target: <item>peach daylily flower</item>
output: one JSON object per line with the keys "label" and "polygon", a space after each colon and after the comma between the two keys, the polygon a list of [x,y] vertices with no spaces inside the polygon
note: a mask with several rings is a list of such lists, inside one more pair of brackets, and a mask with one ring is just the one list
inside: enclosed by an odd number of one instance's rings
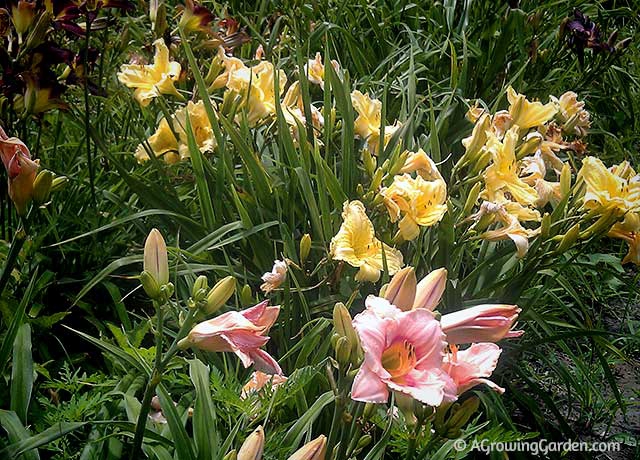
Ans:
{"label": "peach daylily flower", "polygon": [[338,232],[332,239],[330,245],[330,255],[335,260],[340,260],[360,269],[356,275],[356,280],[376,282],[380,276],[380,271],[384,270],[383,250],[389,274],[394,275],[403,265],[402,253],[377,239],[373,225],[366,214],[364,205],[359,201],[347,201],[344,205],[342,216],[343,222]]}
{"label": "peach daylily flower", "polygon": [[275,260],[273,267],[271,272],[265,273],[262,277],[263,283],[260,287],[263,292],[268,293],[279,287],[285,280],[288,269],[286,261]]}
{"label": "peach daylily flower", "polygon": [[387,402],[390,391],[397,391],[428,405],[437,406],[441,404],[445,395],[444,390],[449,381],[448,375],[442,370],[445,342],[443,332],[439,323],[429,310],[419,309],[403,312],[385,299],[370,295],[366,300],[366,310],[354,318],[353,325],[358,334],[364,353],[364,361],[354,380],[351,392],[352,399],[363,402],[382,403]]}
{"label": "peach daylily flower", "polygon": [[150,65],[132,64],[122,64],[121,70],[118,74],[118,78],[121,83],[130,88],[135,88],[134,97],[140,105],[144,107],[149,105],[152,99],[162,94],[170,94],[182,98],[173,83],[178,80],[181,70],[181,66],[178,62],[169,60],[169,51],[163,39],[159,39],[154,42],[155,50],[154,62]]}
{"label": "peach daylily flower", "polygon": [[450,345],[451,353],[445,356],[444,361],[443,368],[451,378],[451,384],[446,387],[446,399],[450,401],[456,400],[459,395],[472,388],[480,384],[485,384],[500,394],[504,393],[504,389],[488,379],[496,368],[502,349],[493,343],[476,343],[464,350],[458,350],[457,346]]}
{"label": "peach daylily flower", "polygon": [[33,192],[33,186],[39,167],[39,160],[32,160],[30,152],[26,145],[19,139],[15,137],[8,137],[0,126],[0,157],[7,172],[8,180],[8,193],[10,198],[16,207],[18,214],[23,215],[26,213],[28,204],[31,200]]}
{"label": "peach daylily flower", "polygon": [[519,337],[525,332],[511,329],[516,321],[521,310],[515,305],[488,304],[475,306],[442,316],[440,322],[449,344],[460,344],[480,342],[496,342],[505,338],[512,338]]}
{"label": "peach daylily flower", "polygon": [[259,371],[254,371],[249,381],[243,386],[241,396],[242,399],[246,399],[250,394],[260,392],[265,386],[269,386],[274,389],[288,380],[286,376],[275,374],[269,374]]}
{"label": "peach daylily flower", "polygon": [[282,370],[275,359],[261,348],[269,341],[268,332],[278,317],[280,306],[269,306],[267,301],[263,301],[255,306],[239,312],[231,311],[204,322],[197,324],[180,343],[181,347],[191,347],[213,352],[233,352],[240,358],[245,368],[255,363],[256,369],[273,374],[282,374]]}

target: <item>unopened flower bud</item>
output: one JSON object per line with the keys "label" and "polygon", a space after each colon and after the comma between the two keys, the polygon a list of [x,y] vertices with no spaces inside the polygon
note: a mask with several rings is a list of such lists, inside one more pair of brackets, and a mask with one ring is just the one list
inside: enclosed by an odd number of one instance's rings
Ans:
{"label": "unopened flower bud", "polygon": [[160,286],[157,282],[155,278],[147,271],[143,271],[139,277],[140,281],[145,292],[150,298],[154,299],[158,299],[161,295]]}
{"label": "unopened flower bud", "polygon": [[414,268],[409,266],[400,270],[394,275],[386,289],[383,297],[392,304],[404,311],[411,310],[416,296],[417,281]]}
{"label": "unopened flower bud", "polygon": [[64,176],[58,176],[54,178],[53,179],[52,184],[50,192],[56,192],[61,189],[64,188],[69,181],[68,177]]}
{"label": "unopened flower bud", "polygon": [[326,445],[327,439],[324,435],[320,435],[319,437],[311,441],[305,445],[291,456],[290,456],[288,460],[324,460],[326,453]]}
{"label": "unopened flower bud", "polygon": [[357,334],[353,326],[351,316],[348,310],[344,304],[339,302],[334,305],[333,316],[334,327],[338,335],[347,338],[350,344],[354,347],[359,343]]}
{"label": "unopened flower bud", "polygon": [[43,204],[49,200],[50,193],[53,181],[53,173],[48,170],[41,170],[37,175],[35,180],[33,184],[33,191],[32,198],[36,204]]}
{"label": "unopened flower bud", "polygon": [[560,191],[563,198],[567,196],[571,189],[571,169],[568,163],[564,163],[560,176]]}
{"label": "unopened flower bud", "polygon": [[551,229],[551,217],[549,213],[545,213],[542,218],[540,228],[540,235],[543,240],[549,238]]}
{"label": "unopened flower bud", "polygon": [[447,271],[444,267],[431,272],[417,284],[415,299],[413,305],[413,309],[421,308],[433,311],[438,304],[445,290],[447,278]]}
{"label": "unopened flower bud", "polygon": [[336,355],[336,359],[340,365],[345,367],[349,365],[350,360],[351,352],[352,347],[347,338],[342,336],[337,339],[335,346]]}
{"label": "unopened flower bud", "polygon": [[463,209],[463,216],[469,215],[475,206],[482,188],[482,183],[477,181],[470,191],[465,202]]}
{"label": "unopened flower bud", "polygon": [[380,188],[384,174],[382,168],[378,168],[375,173],[372,179],[371,184],[369,189],[372,191],[378,190]]}
{"label": "unopened flower bud", "polygon": [[359,439],[356,447],[356,451],[362,450],[363,449],[369,445],[372,441],[372,436],[368,434],[365,434]]}
{"label": "unopened flower bud", "polygon": [[231,451],[224,457],[223,456],[223,460],[237,460],[237,453],[235,449]]}
{"label": "unopened flower bud", "polygon": [[447,422],[447,427],[449,431],[453,430],[454,432],[461,429],[478,410],[480,403],[479,397],[470,397],[464,401],[461,405],[456,405],[456,407],[451,410],[451,415]]}
{"label": "unopened flower bud", "polygon": [[251,288],[248,284],[245,284],[241,290],[240,293],[240,301],[242,305],[249,305],[254,303],[254,299]]}
{"label": "unopened flower bud", "polygon": [[302,236],[299,247],[300,262],[303,263],[305,262],[310,252],[311,248],[312,241],[310,235],[307,233]]}
{"label": "unopened flower bud", "polygon": [[556,253],[559,254],[566,252],[577,240],[580,234],[580,227],[579,222],[573,226],[565,233],[560,242],[556,250]]}
{"label": "unopened flower bud", "polygon": [[209,315],[215,312],[222,307],[233,294],[235,292],[236,282],[232,276],[228,276],[217,282],[207,295],[207,300],[204,312]]}
{"label": "unopened flower bud", "polygon": [[144,271],[148,272],[154,279],[159,286],[166,284],[169,280],[169,272],[167,248],[165,241],[160,232],[154,228],[149,234],[145,242],[143,264]]}
{"label": "unopened flower bud", "polygon": [[374,174],[377,164],[376,158],[370,153],[368,149],[364,149],[362,153],[363,157],[363,161],[365,170],[368,176],[372,176]]}
{"label": "unopened flower bud", "polygon": [[191,295],[194,301],[198,302],[205,299],[207,295],[208,285],[208,280],[206,276],[200,275],[195,281],[193,285]]}
{"label": "unopened flower bud", "polygon": [[262,458],[265,440],[264,429],[260,426],[250,434],[246,439],[237,454],[237,460],[261,460]]}

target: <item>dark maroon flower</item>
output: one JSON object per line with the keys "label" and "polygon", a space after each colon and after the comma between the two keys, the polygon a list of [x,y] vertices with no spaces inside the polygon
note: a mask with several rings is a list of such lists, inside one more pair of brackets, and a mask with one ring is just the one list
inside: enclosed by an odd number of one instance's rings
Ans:
{"label": "dark maroon flower", "polygon": [[566,36],[568,44],[574,51],[578,57],[579,63],[584,64],[584,50],[588,48],[593,50],[594,53],[606,52],[612,53],[619,49],[625,48],[629,42],[629,38],[616,44],[617,34],[615,30],[609,37],[607,41],[603,40],[599,26],[586,15],[576,9],[573,14],[573,18],[569,18],[561,25],[561,35]]}

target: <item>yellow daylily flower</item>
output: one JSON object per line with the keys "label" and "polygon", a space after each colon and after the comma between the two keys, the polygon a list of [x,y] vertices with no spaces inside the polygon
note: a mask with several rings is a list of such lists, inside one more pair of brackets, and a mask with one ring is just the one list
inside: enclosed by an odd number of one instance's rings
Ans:
{"label": "yellow daylily flower", "polygon": [[356,280],[376,282],[379,278],[384,266],[383,261],[383,250],[389,274],[395,274],[403,265],[403,258],[401,252],[383,243],[375,237],[375,231],[373,225],[367,216],[364,205],[359,201],[347,201],[344,205],[342,216],[343,222],[338,232],[332,239],[330,245],[330,255],[335,260],[340,260],[360,269],[356,275]]}
{"label": "yellow daylily flower", "polygon": [[514,200],[524,205],[532,205],[538,198],[536,192],[532,187],[519,178],[515,152],[515,146],[518,139],[518,131],[517,127],[513,127],[506,133],[502,142],[493,134],[489,132],[489,138],[487,142],[487,147],[491,153],[492,159],[492,164],[485,170],[484,177],[486,188],[482,193],[481,197],[490,201],[496,201],[496,197],[502,192],[508,192]]}
{"label": "yellow daylily flower", "polygon": [[[178,137],[177,140],[166,119],[162,119],[156,131],[147,141],[154,155],[158,157],[162,156],[166,163],[172,164],[190,157],[188,142],[186,119],[188,113],[192,131],[199,150],[204,153],[215,149],[216,141],[202,100],[195,103],[189,101],[187,106],[176,111],[172,118],[173,128]],[[143,163],[149,159],[149,154],[144,144],[140,144],[135,153],[138,162]]]}
{"label": "yellow daylily flower", "polygon": [[523,129],[527,129],[541,125],[545,123],[555,116],[557,109],[556,105],[553,101],[544,105],[540,102],[531,102],[522,94],[518,94],[510,85],[507,89],[507,97],[510,104],[509,110],[509,114],[514,124]]}
{"label": "yellow daylily flower", "polygon": [[[628,171],[628,167],[620,168],[613,167],[614,171],[608,170],[600,159],[593,157],[585,157],[577,179],[582,179],[586,186],[584,198],[584,205],[586,209],[598,211],[602,214],[610,212],[620,216],[628,212],[640,212],[640,176],[635,175],[635,170]],[[624,172],[629,179],[619,176],[616,172],[621,173]]]}
{"label": "yellow daylily flower", "polygon": [[223,70],[214,80],[208,89],[211,91],[225,87],[229,80],[229,76],[231,73],[240,69],[246,69],[246,67],[242,60],[232,56],[227,56],[223,47],[222,46],[218,48],[218,52],[214,60],[214,65],[217,65],[216,70],[218,71]]}
{"label": "yellow daylily flower", "polygon": [[130,88],[135,88],[134,97],[140,105],[144,107],[149,105],[152,99],[162,94],[170,94],[182,98],[173,83],[180,77],[181,67],[178,62],[169,60],[169,50],[165,44],[163,39],[159,39],[154,42],[155,50],[154,63],[150,65],[132,64],[122,64],[121,70],[118,74],[118,78],[121,83]]}
{"label": "yellow daylily flower", "polygon": [[[372,155],[377,155],[380,142],[380,133],[383,120],[381,118],[382,102],[376,99],[371,99],[368,94],[362,94],[359,90],[354,90],[351,94],[351,99],[353,107],[358,114],[354,125],[354,129],[356,136],[366,141],[366,147]],[[386,146],[395,132],[403,126],[396,121],[395,125],[385,126],[384,135],[384,146]]]}
{"label": "yellow daylily flower", "polygon": [[395,176],[392,186],[383,188],[380,192],[391,218],[391,222],[396,222],[403,216],[399,223],[399,232],[401,237],[406,240],[413,240],[420,234],[420,226],[432,226],[439,222],[447,210],[446,200],[447,198],[446,183],[440,179],[428,181],[419,176],[414,179],[408,174]]}
{"label": "yellow daylily flower", "polygon": [[[309,59],[307,64],[304,67],[304,71],[307,76],[308,80],[312,83],[317,84],[322,88],[324,88],[325,67],[323,63],[321,54],[317,52],[314,59]],[[337,72],[339,68],[338,62],[334,60],[331,60],[331,64],[336,71]]]}
{"label": "yellow daylily flower", "polygon": [[616,223],[610,230],[607,235],[611,237],[625,240],[629,246],[628,252],[622,261],[622,264],[632,263],[640,267],[640,214],[631,212],[626,214],[623,222]]}
{"label": "yellow daylily flower", "polygon": [[[247,116],[250,126],[255,126],[264,119],[276,115],[276,104],[280,102],[275,99],[275,69],[272,63],[263,61],[252,67],[248,68],[239,68],[230,72],[226,86],[231,90],[235,91],[242,96],[244,105],[247,109]],[[283,91],[287,81],[287,78],[283,70],[278,70],[277,76],[280,90]]]}
{"label": "yellow daylily flower", "polygon": [[[167,121],[164,117],[160,122],[156,131],[153,135],[149,137],[147,141],[152,152],[157,157],[162,157],[164,161],[170,164],[174,164],[180,160],[178,153],[178,142],[171,129]],[[138,162],[142,163],[149,160],[149,155],[147,148],[144,144],[140,144],[136,149],[135,156]]]}
{"label": "yellow daylily flower", "polygon": [[434,161],[420,148],[417,152],[409,152],[403,166],[400,170],[400,174],[417,172],[417,174],[426,180],[435,180],[437,179],[444,180],[438,169]]}
{"label": "yellow daylily flower", "polygon": [[572,132],[583,137],[586,133],[586,129],[590,127],[590,113],[584,109],[585,104],[584,101],[578,101],[576,92],[570,91],[563,93],[559,99],[551,96],[551,100],[557,105],[558,109],[557,116],[563,124],[563,130],[566,132]]}
{"label": "yellow daylily flower", "polygon": [[480,237],[489,241],[498,241],[510,239],[514,242],[518,258],[524,257],[528,251],[529,245],[529,238],[536,236],[540,230],[538,229],[533,230],[524,228],[521,224],[518,216],[508,212],[507,207],[501,204],[485,201],[481,206],[479,212],[472,216],[478,222],[483,218],[488,218],[501,224],[500,228],[482,233]]}

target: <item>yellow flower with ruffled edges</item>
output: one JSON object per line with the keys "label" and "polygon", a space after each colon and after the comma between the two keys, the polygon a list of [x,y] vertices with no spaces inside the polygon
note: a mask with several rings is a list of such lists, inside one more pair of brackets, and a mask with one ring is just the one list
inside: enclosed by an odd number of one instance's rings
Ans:
{"label": "yellow flower with ruffled edges", "polygon": [[401,252],[378,240],[375,236],[375,231],[372,223],[366,214],[365,206],[359,201],[345,202],[342,215],[343,222],[338,232],[332,239],[330,245],[330,254],[332,259],[344,261],[353,266],[359,268],[355,278],[359,281],[367,281],[376,282],[380,277],[380,272],[384,269],[383,256],[386,260],[388,272],[391,276],[403,266],[403,257]]}
{"label": "yellow flower with ruffled edges", "polygon": [[[366,140],[366,147],[372,155],[377,155],[379,149],[382,121],[381,116],[382,104],[379,100],[370,98],[369,94],[364,94],[357,90],[351,92],[351,99],[353,107],[358,114],[354,126],[354,131],[357,137]],[[394,133],[401,128],[401,124],[397,122],[392,125],[385,126],[384,133],[384,147],[386,147]]]}
{"label": "yellow flower with ruffled edges", "polygon": [[636,213],[627,213],[623,221],[615,224],[608,233],[608,236],[624,240],[629,244],[628,252],[622,261],[622,264],[632,263],[640,267],[640,214]]}
{"label": "yellow flower with ruffled edges", "polygon": [[518,94],[510,85],[507,89],[507,97],[510,104],[509,113],[513,123],[523,129],[527,129],[541,125],[552,119],[556,114],[558,109],[556,104],[553,101],[543,105],[541,102],[531,102],[522,94]]}
{"label": "yellow flower with ruffled edges", "polygon": [[583,200],[585,209],[593,210],[602,214],[609,212],[620,216],[628,212],[640,212],[640,178],[628,164],[619,165],[609,170],[600,159],[593,157],[583,158],[583,164],[578,174],[578,180],[583,180],[586,188]]}

